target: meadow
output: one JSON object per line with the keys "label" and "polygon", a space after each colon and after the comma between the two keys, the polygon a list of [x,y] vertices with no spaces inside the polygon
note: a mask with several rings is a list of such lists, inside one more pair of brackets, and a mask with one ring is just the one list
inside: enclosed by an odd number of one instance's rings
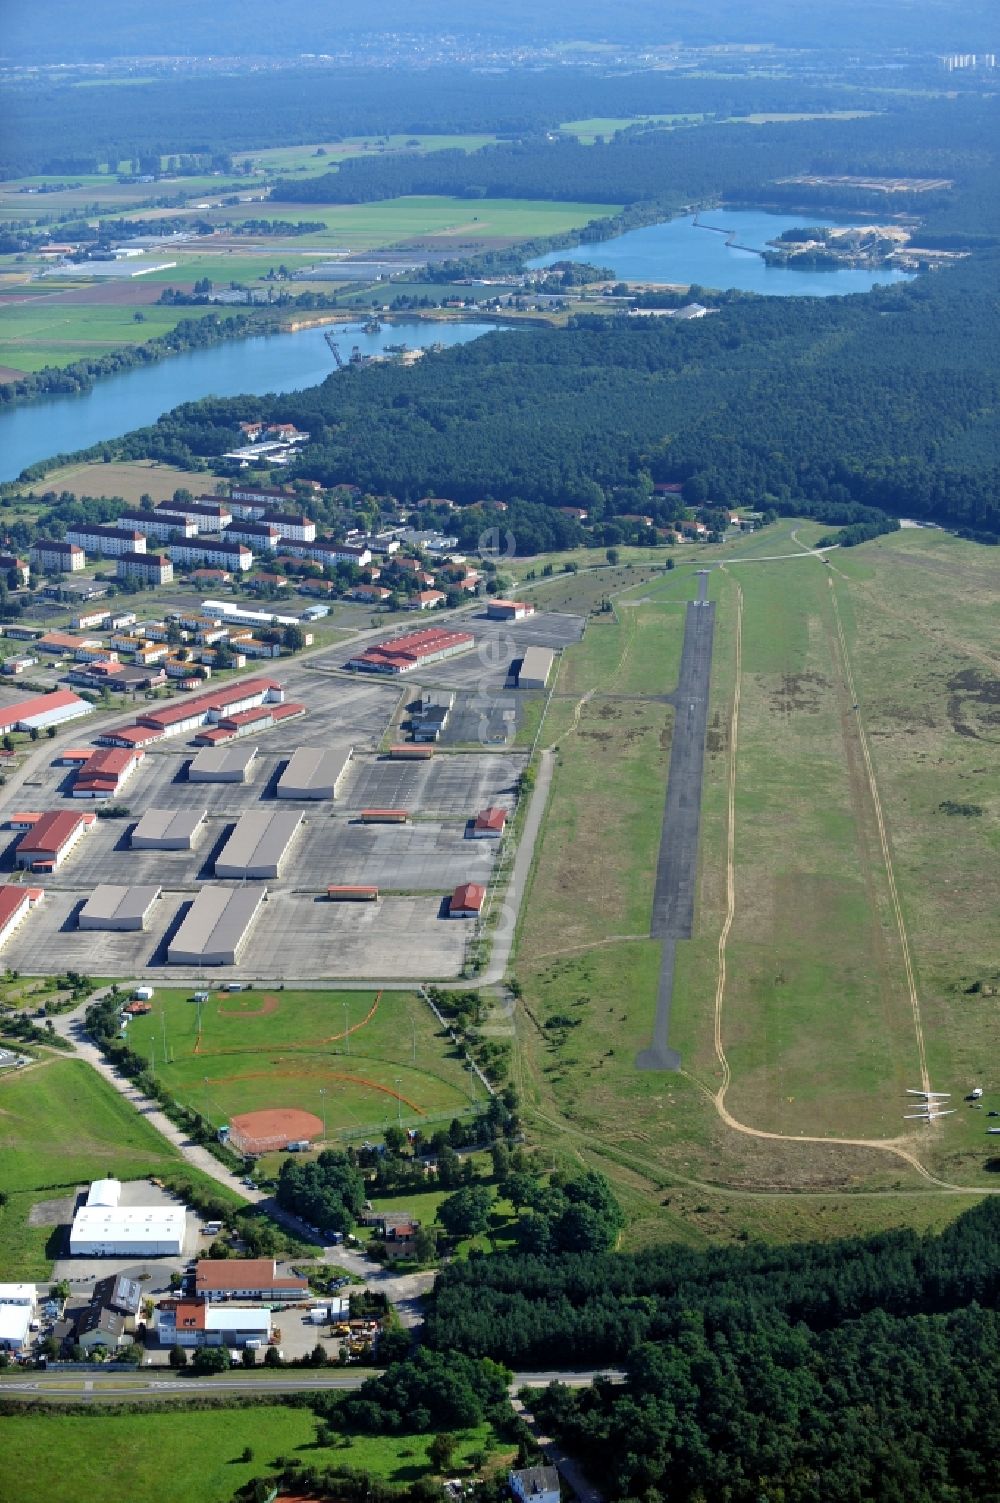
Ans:
{"label": "meadow", "polygon": [[9,1199],[0,1209],[0,1266],[9,1278],[44,1279],[52,1266],[54,1225],[30,1225],[32,1208],[40,1202],[70,1196],[77,1186],[110,1173],[124,1180],[154,1175],[198,1181],[226,1199],[227,1191],[186,1166],[178,1153],[111,1087],[86,1063],[78,1059],[47,1057],[17,1073],[7,1071],[0,1078],[0,1156],[3,1162],[2,1188]]}
{"label": "meadow", "polygon": [[[269,1472],[278,1457],[294,1458],[316,1466],[341,1465],[367,1471],[402,1486],[434,1472],[427,1456],[430,1435],[392,1437],[336,1434],[329,1445],[319,1442],[317,1421],[310,1409],[279,1404],[189,1412],[174,1404],[143,1407],[140,1413],[111,1415],[96,1409],[84,1414],[36,1414],[29,1407],[5,1421],[5,1465],[0,1482],[0,1501],[19,1499],[23,1503],[72,1503],[85,1496],[91,1503],[117,1503],[133,1499],[148,1503],[230,1503],[235,1491],[251,1479]],[[460,1433],[454,1464],[463,1469],[469,1455],[503,1446],[486,1425]],[[242,1460],[247,1447],[253,1460]]]}
{"label": "meadow", "polygon": [[475,1097],[475,1080],[449,1041],[442,1039],[434,1016],[420,998],[407,992],[334,992],[290,989],[269,994],[211,992],[208,1002],[198,1007],[188,991],[158,988],[153,1013],[129,1023],[128,1045],[151,1060],[156,1073],[182,1103],[198,1111],[218,1127],[241,1112],[296,1106],[326,1120],[328,1138],[341,1140],[379,1133],[391,1122],[409,1127],[445,1122],[468,1111]]}
{"label": "meadow", "polygon": [[[217,311],[206,307],[174,308],[145,303],[141,306],[125,301],[115,304],[92,305],[69,303],[55,296],[50,299],[37,299],[29,306],[19,305],[0,308],[0,364],[27,372],[37,371],[47,366],[63,366],[84,358],[100,356],[122,346],[139,344],[169,332],[184,318],[198,318]],[[141,312],[141,322],[135,319],[136,311]]]}
{"label": "meadow", "polygon": [[[566,651],[542,735],[559,757],[513,965],[525,999],[517,1070],[535,1129],[567,1153],[586,1155],[612,1173],[630,1213],[629,1242],[670,1234],[699,1237],[829,1235],[899,1224],[930,1226],[956,1214],[965,1197],[935,1195],[901,1157],[825,1139],[898,1139],[917,1160],[958,1186],[988,1184],[985,1114],[961,1102],[973,1085],[983,1085],[985,1106],[1000,1108],[996,1004],[1000,975],[990,943],[1000,812],[995,748],[998,567],[991,552],[937,532],[906,530],[829,558],[763,562],[817,535],[805,524],[786,521],[740,543],[696,552],[731,559],[709,582],[717,610],[694,938],[678,947],[671,1040],[683,1055],[680,1075],[640,1075],[633,1058],[649,1037],[660,961],[647,921],[666,770],[647,725],[603,719],[601,694],[661,690],[676,662],[683,617],[666,603],[694,583],[684,567],[613,595],[620,627],[603,615],[592,620],[582,644]],[[861,739],[869,748],[910,952],[931,1084],[953,1093],[957,1113],[932,1129],[903,1120],[907,1088],[922,1083],[914,1016]],[[725,917],[729,768],[738,620],[742,651],[735,791],[735,902],[721,1012],[721,1036],[732,1077],[725,1100],[735,1122],[777,1139],[736,1131],[716,1113],[712,1098],[723,1082],[713,1034],[719,934]],[[628,644],[629,621],[658,609],[661,653]],[[638,716],[638,702],[607,700],[625,716]],[[538,591],[575,587],[556,578]]]}

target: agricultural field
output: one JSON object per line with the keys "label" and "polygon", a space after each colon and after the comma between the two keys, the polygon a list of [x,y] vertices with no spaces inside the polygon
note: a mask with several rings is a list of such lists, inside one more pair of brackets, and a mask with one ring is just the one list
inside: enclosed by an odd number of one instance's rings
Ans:
{"label": "agricultural field", "polygon": [[[640,1243],[682,1220],[686,1237],[823,1235],[896,1224],[937,1225],[968,1202],[961,1196],[936,1196],[916,1171],[920,1164],[957,1187],[989,1184],[986,1115],[961,1101],[973,1085],[983,1085],[985,1107],[1000,1109],[997,1006],[1000,972],[990,942],[1000,810],[995,744],[1000,578],[991,552],[936,532],[908,530],[820,560],[763,561],[784,551],[773,528],[758,535],[756,560],[713,571],[709,588],[717,610],[694,937],[678,946],[671,1038],[684,1060],[680,1074],[640,1074],[634,1056],[650,1040],[660,948],[647,934],[665,771],[653,750],[655,727],[638,719],[660,711],[660,737],[669,744],[669,708],[610,698],[611,685],[658,692],[677,656],[682,617],[671,612],[656,581],[614,596],[620,627],[604,616],[592,620],[583,643],[566,651],[543,736],[558,747],[558,764],[513,968],[526,994],[519,1063],[522,1088],[544,1134],[612,1172],[634,1217],[628,1237]],[[952,1091],[957,1112],[932,1128],[903,1120],[907,1088],[922,1085],[922,1049],[932,1089]],[[725,934],[726,971],[719,987],[719,940],[727,912],[727,845],[732,709],[739,680],[734,792],[734,906]],[[628,598],[662,600],[663,666],[643,666],[643,633],[627,624],[652,606],[627,606]],[[689,569],[662,576],[678,599]],[[725,1074],[713,1038],[717,993]],[[912,995],[902,950],[905,942],[914,972]],[[880,799],[876,813],[865,751]],[[866,1144],[898,1143],[903,1155]],[[657,1209],[651,1190],[670,1191]]]}
{"label": "agricultural field", "polygon": [[325,1120],[328,1140],[344,1141],[379,1133],[391,1122],[411,1127],[449,1121],[472,1106],[476,1082],[449,1041],[442,1039],[434,1016],[419,997],[401,990],[375,993],[304,990],[230,993],[211,991],[207,1004],[195,1005],[189,991],[158,989],[154,1011],[128,1025],[129,1047],[148,1057],[178,1099],[219,1126],[240,1113],[296,1108]]}
{"label": "agricultural field", "polygon": [[[35,372],[46,366],[63,366],[86,357],[96,357],[123,346],[138,344],[170,331],[184,318],[197,318],[218,310],[207,308],[169,308],[143,302],[142,308],[127,301],[91,306],[65,302],[56,296],[51,299],[34,299],[30,306],[0,306],[0,364],[23,372]],[[141,312],[141,322],[136,319],[136,312]]]}
{"label": "agricultural field", "polygon": [[[154,461],[145,460],[110,464],[96,463],[72,464],[47,473],[44,484],[45,491],[68,490],[79,496],[98,498],[121,498],[131,506],[137,506],[143,495],[148,494],[156,501],[172,499],[175,489],[188,489],[194,494],[211,491],[214,483],[213,477],[203,472],[190,472]],[[32,488],[25,486],[25,493]]]}
{"label": "agricultural field", "polygon": [[257,175],[261,173],[270,178],[304,175],[315,176],[324,174],[337,164],[352,157],[408,153],[419,155],[441,150],[460,150],[471,152],[496,142],[494,134],[418,134],[413,135],[395,134],[378,137],[349,137],[333,142],[317,142],[300,146],[269,148],[248,153],[239,153],[239,161],[250,159]]}
{"label": "agricultural field", "polygon": [[689,115],[679,114],[653,114],[630,117],[593,117],[563,123],[560,127],[561,132],[576,137],[580,144],[589,145],[594,144],[598,138],[609,139],[617,132],[631,126],[671,124],[697,124],[705,117],[698,114]]}
{"label": "agricultural field", "polygon": [[[370,1472],[394,1483],[408,1484],[434,1471],[426,1455],[431,1435],[382,1436],[338,1435],[332,1445],[321,1445],[317,1440],[318,1422],[309,1409],[279,1404],[189,1412],[179,1407],[147,1407],[133,1414],[34,1414],[29,1408],[5,1421],[5,1466],[0,1483],[1,1503],[75,1503],[83,1496],[91,1503],[120,1503],[124,1499],[142,1499],[144,1503],[230,1503],[235,1491],[255,1476],[265,1474],[278,1457],[295,1457],[321,1467],[336,1464]],[[460,1434],[454,1465],[465,1468],[469,1454],[491,1451],[490,1466],[511,1454],[485,1425]],[[242,1460],[247,1447],[253,1460]]]}
{"label": "agricultural field", "polygon": [[[125,1179],[182,1172],[187,1180],[200,1180],[198,1171],[188,1169],[177,1152],[85,1062],[69,1058],[47,1057],[21,1071],[0,1075],[0,1154],[4,1163],[3,1189],[9,1200],[0,1210],[0,1267],[25,1279],[44,1279],[51,1268],[50,1241],[63,1215],[49,1214],[45,1204],[71,1196],[79,1185],[111,1172]],[[226,1192],[212,1182],[214,1189],[224,1197]]]}

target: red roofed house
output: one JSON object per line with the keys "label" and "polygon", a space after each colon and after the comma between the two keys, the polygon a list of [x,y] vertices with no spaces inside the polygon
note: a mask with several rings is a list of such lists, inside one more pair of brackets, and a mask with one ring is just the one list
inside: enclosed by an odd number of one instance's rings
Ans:
{"label": "red roofed house", "polygon": [[457,887],[451,897],[449,904],[449,917],[478,917],[481,912],[485,897],[485,888],[481,883],[469,882]]}
{"label": "red roofed house", "polygon": [[480,839],[485,838],[498,838],[503,835],[508,817],[507,811],[499,807],[490,807],[480,812],[475,820],[471,833],[472,838]]}
{"label": "red roofed house", "polygon": [[236,1297],[271,1301],[303,1299],[309,1295],[308,1280],[302,1277],[278,1277],[274,1259],[267,1258],[245,1259],[215,1259],[203,1258],[198,1260],[195,1273],[195,1293],[209,1302]]}
{"label": "red roofed house", "polygon": [[425,590],[419,592],[410,598],[408,602],[410,608],[422,610],[434,608],[442,604],[446,599],[445,593],[437,590]]}
{"label": "red roofed house", "polygon": [[535,613],[535,606],[527,602],[499,599],[495,599],[488,602],[486,615],[491,620],[516,620],[523,619]]}

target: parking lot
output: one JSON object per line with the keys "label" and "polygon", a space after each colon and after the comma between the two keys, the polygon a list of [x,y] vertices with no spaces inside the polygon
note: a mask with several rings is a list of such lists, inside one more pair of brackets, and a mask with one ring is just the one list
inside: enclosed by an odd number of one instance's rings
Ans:
{"label": "parking lot", "polygon": [[[488,881],[498,845],[468,838],[468,822],[488,805],[513,809],[525,755],[483,751],[435,756],[427,762],[393,761],[375,750],[403,695],[412,698],[415,687],[316,673],[303,665],[281,667],[287,695],[309,705],[308,716],[247,739],[261,748],[247,783],[191,783],[187,770],[196,750],[185,736],[151,747],[115,802],[128,808],[128,816],[95,820],[55,872],[35,878],[45,895],[3,945],[3,962],[27,974],[49,973],[55,963],[91,974],[133,976],[164,971],[167,945],[203,883],[215,883],[214,862],[240,816],[272,800],[282,768],[299,745],[356,751],[336,799],[301,805],[305,820],[288,847],[279,878],[263,883],[270,893],[244,945],[234,976],[280,980],[445,978],[459,974],[463,963],[467,925],[448,920],[442,899],[463,881]],[[80,931],[77,915],[86,900],[100,884],[160,886],[163,891],[143,932]],[[130,838],[139,819],[150,808],[181,811],[206,810],[207,821],[192,851],[134,850]],[[70,799],[71,769],[57,764],[58,748],[6,804],[6,811],[68,809],[95,814],[100,804]],[[331,905],[324,894],[330,884],[370,884],[390,893],[376,904]],[[407,826],[363,826],[358,813],[371,807],[405,808],[413,817]],[[12,878],[19,832],[0,835],[0,871]],[[90,739],[81,725],[65,741],[83,745]],[[183,968],[169,968],[181,980]]]}

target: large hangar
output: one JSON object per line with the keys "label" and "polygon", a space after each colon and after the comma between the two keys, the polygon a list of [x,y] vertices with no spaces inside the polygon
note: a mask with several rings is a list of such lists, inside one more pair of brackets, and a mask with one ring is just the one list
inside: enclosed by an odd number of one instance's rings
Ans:
{"label": "large hangar", "polygon": [[188,769],[188,782],[223,782],[244,783],[252,777],[254,764],[258,753],[257,745],[232,747],[204,747],[192,760]]}
{"label": "large hangar", "polygon": [[131,845],[134,850],[188,850],[193,848],[203,831],[207,815],[207,810],[178,811],[155,809],[150,809],[145,812],[131,833]]}
{"label": "large hangar", "polygon": [[303,814],[294,811],[255,809],[242,814],[215,863],[215,874],[219,879],[261,880],[278,878],[292,841],[302,824]]}
{"label": "large hangar", "polygon": [[150,913],[160,895],[161,889],[154,885],[126,886],[99,884],[79,912],[78,927],[82,930],[128,931],[144,930]]}
{"label": "large hangar", "polygon": [[168,947],[167,958],[169,964],[181,964],[199,967],[235,964],[255,918],[267,895],[266,889],[229,889],[206,887],[200,891]]}
{"label": "large hangar", "polygon": [[180,1256],[184,1248],[186,1215],[184,1206],[131,1206],[85,1205],[76,1212],[70,1232],[70,1252],[72,1256]]}
{"label": "large hangar", "polygon": [[302,747],[295,751],[284,769],[276,787],[276,795],[280,799],[323,800],[335,798],[351,762],[353,749],[348,749],[347,755],[330,750]]}

